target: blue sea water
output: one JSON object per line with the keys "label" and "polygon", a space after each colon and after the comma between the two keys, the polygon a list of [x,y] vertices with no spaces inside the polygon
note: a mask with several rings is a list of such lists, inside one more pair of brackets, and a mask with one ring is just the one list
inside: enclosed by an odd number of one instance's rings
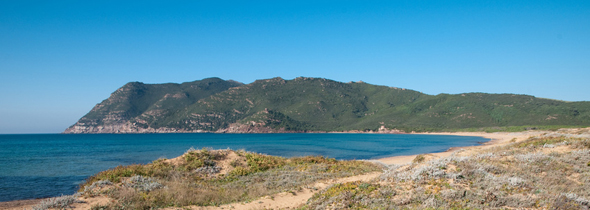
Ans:
{"label": "blue sea water", "polygon": [[396,134],[219,134],[201,133],[199,134],[58,134],[0,135],[0,201],[5,201],[59,196],[63,194],[72,194],[76,192],[80,183],[93,174],[119,165],[140,164],[148,163],[161,157],[172,158],[179,156],[192,147],[198,149],[205,147],[215,149],[240,149],[267,154],[287,157],[313,155],[320,155],[338,159],[371,159],[391,156],[438,152],[444,151],[451,147],[470,146],[489,140],[479,137]]}

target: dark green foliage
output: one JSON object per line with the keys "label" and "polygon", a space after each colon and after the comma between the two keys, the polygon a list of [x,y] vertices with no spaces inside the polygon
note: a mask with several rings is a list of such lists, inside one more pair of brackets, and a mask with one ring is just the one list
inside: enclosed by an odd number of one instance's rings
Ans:
{"label": "dark green foliage", "polygon": [[303,131],[314,130],[314,126],[304,123],[300,122],[289,117],[279,112],[271,110],[265,110],[247,117],[244,119],[238,122],[244,124],[249,124],[253,122],[258,123],[263,126],[278,130],[282,129],[286,131]]}
{"label": "dark green foliage", "polygon": [[284,80],[280,78],[261,80],[245,85],[213,78],[189,83],[175,84],[146,85],[142,83],[130,83],[119,89],[80,120],[77,125],[91,126],[129,122],[138,128],[167,128],[188,131],[200,130],[211,131],[227,128],[233,123],[252,126],[262,126],[276,130],[291,131],[317,131],[376,130],[382,127],[407,131],[455,131],[459,130],[506,131],[519,131],[538,128],[545,129],[573,126],[590,126],[590,102],[568,102],[538,98],[526,95],[471,93],[453,95],[443,94],[433,96],[410,90],[360,83],[345,83],[319,78],[305,78],[301,77],[293,80]]}

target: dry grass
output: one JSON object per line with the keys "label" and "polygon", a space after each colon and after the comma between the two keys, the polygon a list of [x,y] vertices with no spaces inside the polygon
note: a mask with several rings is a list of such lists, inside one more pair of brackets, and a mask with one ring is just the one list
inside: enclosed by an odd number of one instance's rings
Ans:
{"label": "dry grass", "polygon": [[[213,206],[229,203],[253,200],[260,197],[288,191],[295,192],[320,180],[357,175],[381,170],[380,167],[367,162],[357,161],[338,161],[333,159],[316,156],[289,158],[285,158],[242,151],[222,150],[195,150],[191,149],[181,157],[171,160],[157,160],[150,164],[142,165],[121,166],[98,174],[90,178],[83,186],[90,190],[81,191],[84,196],[106,195],[116,201],[108,205],[94,206],[93,209],[149,209],[175,206],[179,207],[192,205],[205,206]],[[96,187],[105,185],[106,187]]]}

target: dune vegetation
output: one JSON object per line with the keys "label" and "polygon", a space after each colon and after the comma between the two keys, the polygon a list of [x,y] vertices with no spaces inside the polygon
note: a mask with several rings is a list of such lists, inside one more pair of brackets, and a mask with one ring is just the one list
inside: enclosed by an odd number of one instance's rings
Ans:
{"label": "dune vegetation", "polygon": [[195,205],[200,206],[213,206],[229,203],[249,201],[264,196],[271,195],[281,192],[295,192],[299,189],[321,180],[357,175],[382,170],[379,166],[363,161],[338,161],[334,159],[315,156],[287,158],[266,155],[243,151],[225,150],[195,150],[191,149],[182,156],[174,159],[159,159],[149,164],[141,165],[120,166],[113,169],[101,172],[89,178],[86,183],[81,186],[79,195],[85,197],[106,196],[115,201],[106,205],[96,205],[91,209],[146,209]]}

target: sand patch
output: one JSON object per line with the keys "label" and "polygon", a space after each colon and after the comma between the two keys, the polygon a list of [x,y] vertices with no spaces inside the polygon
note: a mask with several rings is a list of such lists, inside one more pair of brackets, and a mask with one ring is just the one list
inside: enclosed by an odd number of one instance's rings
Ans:
{"label": "sand patch", "polygon": [[32,209],[32,207],[40,203],[46,199],[31,199],[29,200],[18,200],[14,201],[0,202],[0,209],[9,210],[15,210]]}

